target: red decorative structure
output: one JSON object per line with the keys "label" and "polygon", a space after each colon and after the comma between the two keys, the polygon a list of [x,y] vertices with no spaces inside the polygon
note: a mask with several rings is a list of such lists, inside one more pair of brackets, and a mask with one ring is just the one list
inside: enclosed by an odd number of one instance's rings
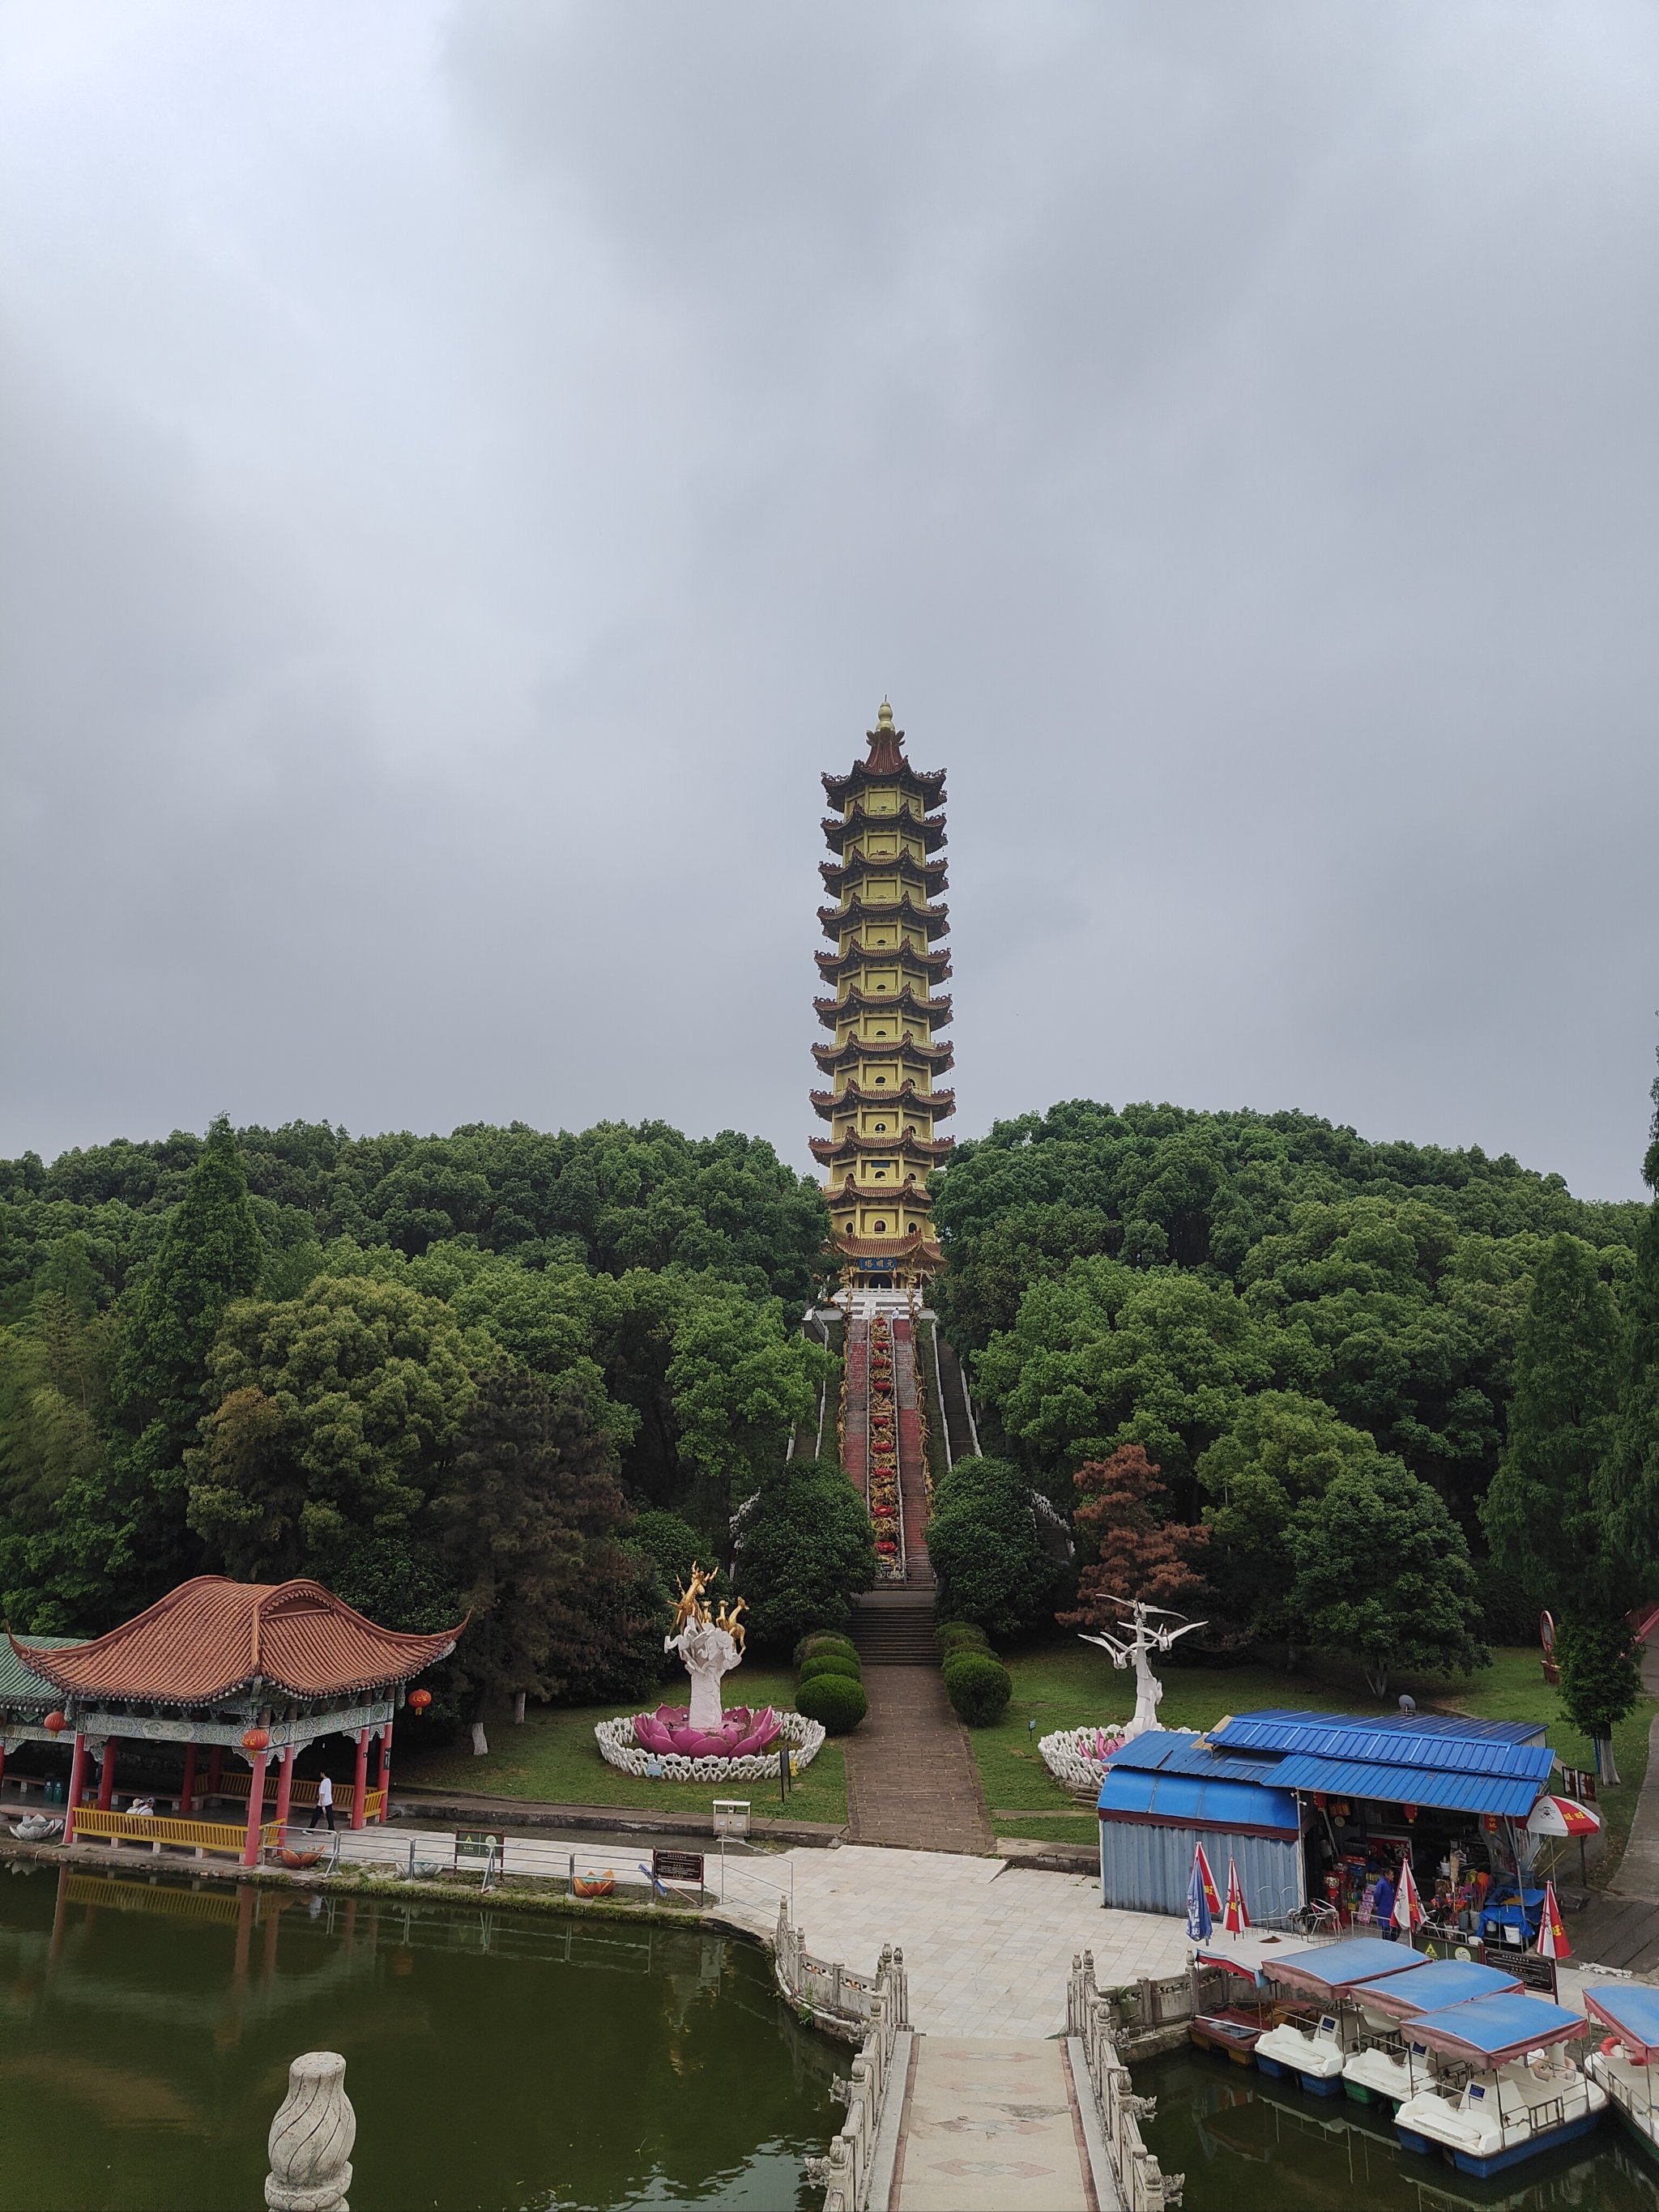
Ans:
{"label": "red decorative structure", "polygon": [[411,1711],[418,1716],[424,1713],[432,1705],[432,1692],[423,1688],[417,1688],[409,1693],[406,1702]]}
{"label": "red decorative structure", "polygon": [[[197,1796],[240,1798],[240,1776],[224,1774],[227,1748],[250,1767],[241,1860],[252,1867],[270,1838],[264,1811],[268,1769],[276,1764],[276,1822],[289,1818],[296,1753],[333,1735],[349,1735],[356,1752],[352,1826],[384,1816],[393,1711],[410,1678],[450,1652],[465,1624],[437,1634],[405,1634],[375,1625],[314,1581],[257,1586],[207,1576],[183,1584],[131,1620],[92,1640],[11,1638],[0,1650],[4,1665],[0,1753],[24,1740],[51,1743],[67,1729],[75,1731],[64,1841],[73,1840],[87,1784],[87,1761],[97,1746],[101,1765],[96,1835],[142,1841],[139,1817],[129,1839],[113,1806],[119,1740],[183,1750],[179,1818],[188,1825]],[[195,1848],[230,1849],[222,1820],[200,1823]],[[367,1784],[369,1741],[377,1741],[380,1793],[372,1802]],[[204,1744],[211,1754],[205,1790],[198,1784],[198,1758]]]}

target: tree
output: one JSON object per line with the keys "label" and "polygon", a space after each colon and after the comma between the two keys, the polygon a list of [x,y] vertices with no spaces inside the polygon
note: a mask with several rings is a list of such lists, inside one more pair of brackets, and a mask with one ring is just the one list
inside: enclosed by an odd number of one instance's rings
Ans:
{"label": "tree", "polygon": [[1123,1597],[1178,1609],[1201,1598],[1206,1586],[1203,1569],[1210,1541],[1208,1529],[1170,1522],[1164,1516],[1167,1490],[1142,1447],[1128,1444],[1102,1461],[1086,1462],[1073,1477],[1080,1501],[1073,1516],[1076,1526],[1096,1554],[1079,1576],[1078,1607],[1060,1616],[1063,1625],[1091,1630],[1113,1629],[1119,1617],[1115,1600]]}
{"label": "tree", "polygon": [[1375,1460],[1378,1450],[1373,1437],[1345,1423],[1323,1401],[1290,1392],[1264,1392],[1243,1401],[1231,1428],[1208,1448],[1197,1463],[1200,1485],[1215,1502],[1205,1510],[1212,1541],[1208,1570],[1229,1616],[1248,1625],[1253,1638],[1295,1644],[1304,1639],[1289,1603],[1294,1576],[1288,1533],[1301,1506],[1323,1495],[1337,1474]]}
{"label": "tree", "polygon": [[940,1616],[976,1623],[994,1638],[1017,1636],[1037,1624],[1051,1601],[1057,1569],[1041,1543],[1030,1487],[1019,1470],[1006,1461],[985,1457],[960,1459],[937,1484],[927,1535],[928,1556],[940,1584]]}
{"label": "tree", "polygon": [[1381,1455],[1346,1468],[1298,1511],[1287,1535],[1296,1573],[1291,1604],[1315,1644],[1349,1653],[1358,1659],[1374,1696],[1385,1696],[1390,1677],[1407,1671],[1467,1675],[1489,1662],[1489,1655],[1477,1641],[1480,1604],[1466,1540],[1437,1494],[1393,1455]]}
{"label": "tree", "polygon": [[488,1705],[511,1693],[551,1699],[568,1689],[572,1669],[561,1662],[555,1627],[559,1607],[582,1578],[590,1540],[612,1533],[625,1513],[608,1439],[592,1425],[579,1387],[554,1394],[536,1376],[504,1364],[486,1376],[471,1405],[434,1511],[444,1561],[471,1620],[452,1666],[465,1705],[476,1754],[488,1751],[483,1720]]}
{"label": "tree", "polygon": [[1626,1299],[1628,1327],[1624,1382],[1603,1479],[1601,1498],[1609,1540],[1641,1579],[1643,1597],[1651,1593],[1659,1561],[1659,1079],[1652,1089],[1656,1111],[1643,1173],[1656,1197],[1644,1212],[1636,1239],[1636,1262]]}
{"label": "tree", "polygon": [[299,1299],[280,1304],[247,1301],[228,1310],[211,1362],[220,1403],[203,1425],[204,1442],[188,1455],[190,1524],[226,1571],[249,1579],[273,1579],[309,1571],[327,1581],[332,1553],[351,1534],[408,1527],[433,1493],[474,1392],[472,1363],[489,1363],[488,1343],[467,1338],[446,1305],[398,1282],[319,1275]]}
{"label": "tree", "polygon": [[974,1364],[976,1377],[1006,1432],[1026,1448],[1037,1465],[1053,1468],[1079,1459],[1103,1460],[1125,1443],[1139,1443],[1166,1473],[1186,1479],[1200,1453],[1232,1424],[1245,1393],[1282,1379],[1278,1363],[1304,1356],[1303,1346],[1259,1323],[1231,1288],[1174,1270],[1144,1273],[1118,1261],[1101,1258],[1076,1261],[1061,1280],[1036,1283],[1025,1295],[1013,1330],[994,1337]]}
{"label": "tree", "polygon": [[[1480,1513],[1494,1556],[1535,1585],[1556,1594],[1566,1642],[1562,1664],[1564,1700],[1571,1709],[1598,1712],[1602,1723],[1591,1730],[1601,1778],[1613,1781],[1610,1729],[1639,1695],[1639,1676],[1626,1670],[1626,1700],[1618,1711],[1607,1703],[1619,1676],[1607,1655],[1620,1643],[1622,1618],[1644,1595],[1654,1558],[1638,1507],[1639,1485],[1631,1485],[1615,1505],[1610,1486],[1627,1347],[1626,1325],[1590,1246],[1565,1233],[1553,1239],[1540,1259],[1517,1344],[1508,1440]],[[1583,1682],[1572,1672],[1581,1661],[1589,1671]]]}
{"label": "tree", "polygon": [[842,1469],[829,1461],[790,1460],[767,1473],[738,1514],[732,1582],[747,1601],[746,1626],[751,1639],[762,1648],[787,1650],[812,1629],[841,1629],[852,1620],[851,1596],[871,1587],[876,1577],[872,1529],[863,1500]]}

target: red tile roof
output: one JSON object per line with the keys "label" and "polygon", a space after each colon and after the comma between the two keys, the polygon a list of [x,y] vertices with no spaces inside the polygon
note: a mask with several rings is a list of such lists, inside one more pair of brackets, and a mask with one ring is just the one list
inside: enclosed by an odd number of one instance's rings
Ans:
{"label": "red tile roof", "polygon": [[437,1634],[404,1634],[376,1626],[313,1580],[255,1586],[205,1575],[182,1584],[132,1620],[87,1643],[61,1647],[11,1638],[12,1647],[23,1663],[67,1692],[181,1705],[204,1704],[258,1680],[306,1699],[371,1689],[406,1680],[451,1651],[465,1622]]}

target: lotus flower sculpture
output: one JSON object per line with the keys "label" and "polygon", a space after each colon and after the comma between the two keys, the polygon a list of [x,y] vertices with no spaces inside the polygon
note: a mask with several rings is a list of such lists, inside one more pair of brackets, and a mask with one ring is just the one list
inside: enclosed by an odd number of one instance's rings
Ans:
{"label": "lotus flower sculpture", "polygon": [[736,1758],[762,1753],[778,1738],[781,1726],[775,1712],[769,1708],[756,1712],[742,1705],[724,1711],[716,1729],[693,1727],[688,1709],[664,1705],[651,1714],[635,1715],[633,1724],[635,1741],[644,1748],[659,1755],[672,1753],[688,1757]]}

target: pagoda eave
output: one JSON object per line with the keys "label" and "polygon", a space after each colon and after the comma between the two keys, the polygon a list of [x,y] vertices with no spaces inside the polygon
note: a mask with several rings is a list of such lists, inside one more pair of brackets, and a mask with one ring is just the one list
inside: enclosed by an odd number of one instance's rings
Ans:
{"label": "pagoda eave", "polygon": [[901,1040],[891,1043],[884,1040],[872,1041],[853,1036],[835,1043],[812,1042],[809,1048],[823,1072],[830,1073],[867,1057],[878,1057],[888,1060],[910,1059],[926,1066],[933,1073],[946,1073],[954,1064],[954,1046],[948,1041],[937,1044],[918,1041],[907,1030]]}
{"label": "pagoda eave", "polygon": [[[854,989],[840,999],[814,999],[813,1006],[823,1025],[833,1030],[848,1013],[861,1011],[901,1013],[927,1019],[937,1027],[950,1024],[953,1002],[948,995],[934,999],[915,999],[908,988],[898,994],[867,994]],[[872,1049],[878,1041],[863,1040],[866,1049]]]}
{"label": "pagoda eave", "polygon": [[937,1121],[952,1115],[957,1107],[953,1091],[921,1091],[908,1078],[897,1088],[873,1088],[849,1081],[841,1091],[810,1091],[809,1101],[822,1118],[832,1119],[836,1111],[850,1104],[890,1105],[902,1109],[920,1106],[928,1111]]}
{"label": "pagoda eave", "polygon": [[939,805],[944,799],[946,772],[917,769],[901,754],[894,753],[892,764],[873,758],[855,764],[849,773],[838,776],[826,772],[820,777],[831,805],[845,808],[852,793],[869,785],[896,786],[902,791],[914,793],[923,798],[925,808],[930,810]]}
{"label": "pagoda eave", "polygon": [[840,856],[848,839],[873,830],[897,830],[902,833],[921,835],[927,851],[940,849],[947,842],[945,815],[927,815],[905,807],[894,813],[874,815],[856,803],[849,814],[822,817],[821,825],[830,849]]}
{"label": "pagoda eave", "polygon": [[866,965],[896,966],[910,970],[933,984],[944,981],[953,972],[950,951],[927,951],[908,945],[872,948],[855,944],[841,951],[817,951],[813,956],[824,980],[839,981],[846,973]]}
{"label": "pagoda eave", "polygon": [[854,852],[841,860],[817,864],[826,886],[840,894],[845,883],[865,876],[899,874],[922,885],[927,895],[945,890],[948,884],[948,864],[943,860],[933,861],[920,860],[907,851],[890,855],[873,855]]}
{"label": "pagoda eave", "polygon": [[921,1173],[943,1161],[955,1148],[954,1138],[925,1139],[908,1131],[903,1136],[893,1139],[854,1133],[837,1137],[809,1139],[809,1149],[822,1165],[831,1166],[852,1164],[860,1158],[878,1156],[915,1164]]}
{"label": "pagoda eave", "polygon": [[922,927],[930,940],[947,933],[949,924],[949,905],[915,904],[908,896],[896,902],[872,902],[855,896],[842,906],[820,908],[817,913],[827,935],[838,941],[842,931],[850,924],[861,924],[868,921],[907,922]]}

